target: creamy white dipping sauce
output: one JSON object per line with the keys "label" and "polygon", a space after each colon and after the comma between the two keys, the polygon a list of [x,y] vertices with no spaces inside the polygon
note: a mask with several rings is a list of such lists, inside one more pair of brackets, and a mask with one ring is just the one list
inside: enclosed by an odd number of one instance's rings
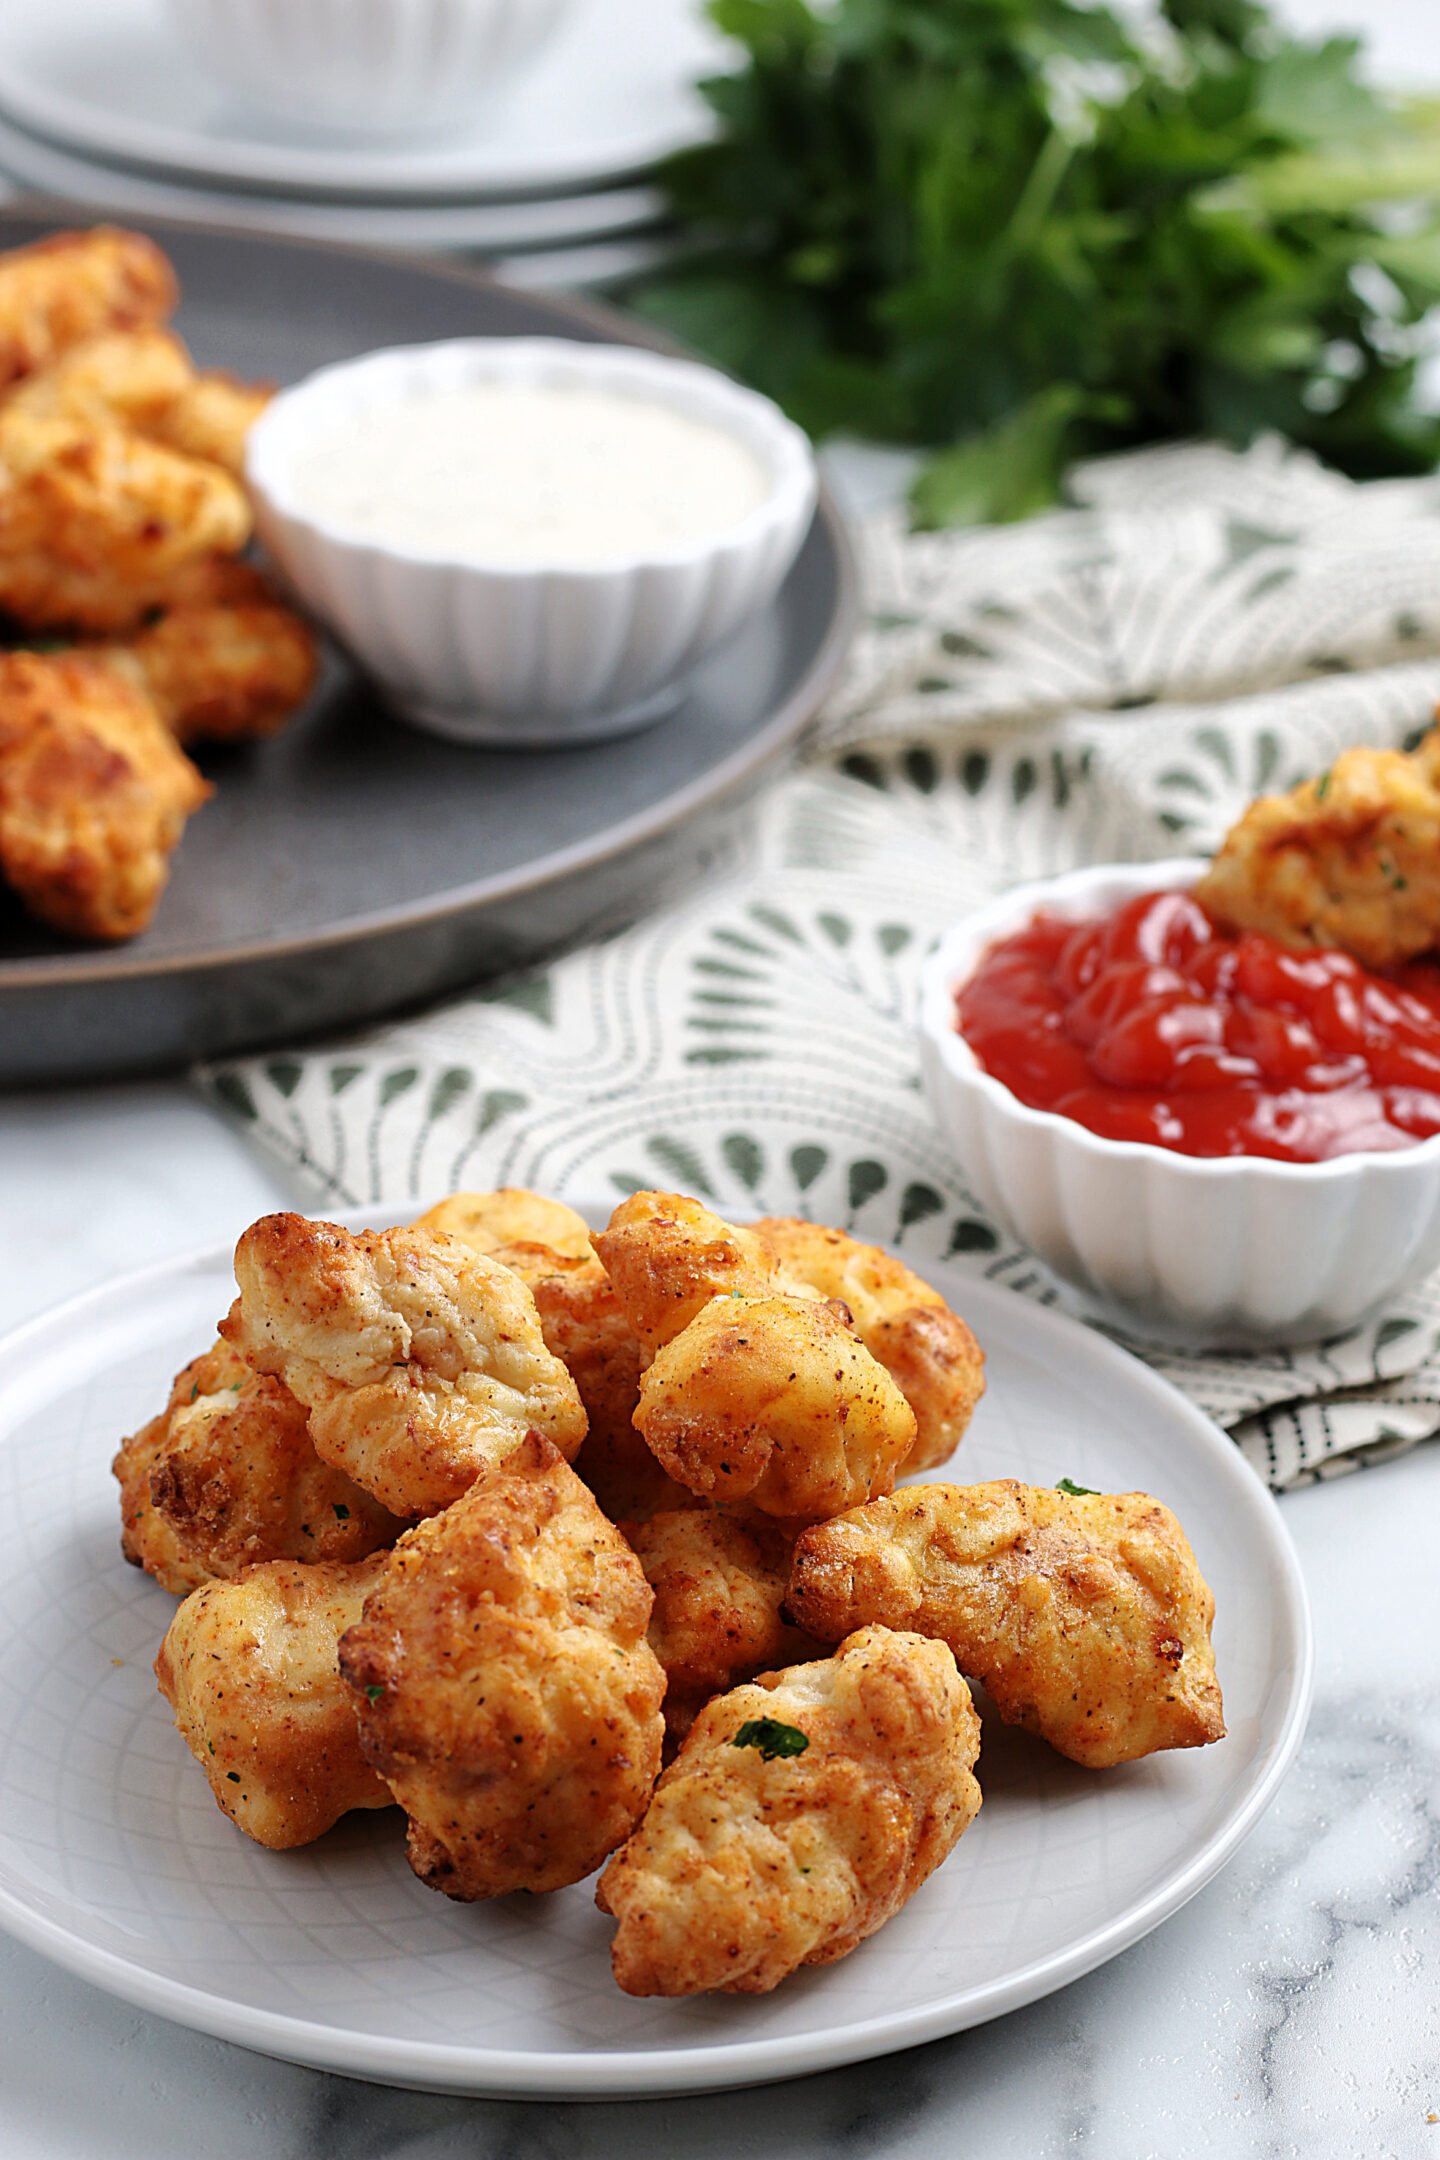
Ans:
{"label": "creamy white dipping sauce", "polygon": [[562,384],[528,385],[492,379],[413,395],[325,429],[293,455],[291,485],[307,510],[350,537],[505,565],[556,563],[592,566],[715,540],[756,510],[772,492],[772,477],[761,459],[727,429],[686,415],[658,401]]}

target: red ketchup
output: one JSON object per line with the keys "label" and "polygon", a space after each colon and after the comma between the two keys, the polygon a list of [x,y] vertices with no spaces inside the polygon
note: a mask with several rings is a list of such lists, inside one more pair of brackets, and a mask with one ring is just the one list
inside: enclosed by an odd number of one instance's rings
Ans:
{"label": "red ketchup", "polygon": [[1076,922],[1043,915],[993,946],[956,997],[958,1029],[982,1066],[1025,1104],[1064,1116],[1109,1139],[1143,1142],[1199,1157],[1254,1156],[1309,1163],[1355,1152],[1403,1149],[1440,1131],[1440,967],[1416,962],[1390,977],[1370,972],[1349,956],[1332,950],[1292,950],[1259,933],[1234,935],[1217,928],[1187,893],[1140,894],[1106,917]]}

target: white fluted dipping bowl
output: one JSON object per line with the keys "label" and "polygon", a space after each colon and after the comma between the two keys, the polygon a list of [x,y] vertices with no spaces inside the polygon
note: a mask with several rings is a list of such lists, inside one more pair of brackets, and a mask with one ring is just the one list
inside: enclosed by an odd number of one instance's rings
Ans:
{"label": "white fluted dipping bowl", "polygon": [[545,42],[569,10],[573,0],[165,0],[174,27],[200,64],[228,90],[258,108],[313,129],[376,135],[410,134],[435,125],[459,126],[470,119],[494,86]]}
{"label": "white fluted dipping bowl", "polygon": [[[650,724],[678,704],[688,675],[699,662],[770,604],[800,550],[814,514],[818,479],[809,440],[768,400],[702,365],[628,347],[549,339],[498,338],[394,348],[326,368],[278,396],[249,432],[246,466],[260,534],[302,599],[352,653],[404,717],[449,739],[523,747],[606,739]],[[367,413],[413,396],[499,377],[528,387],[555,384],[660,404],[730,433],[758,459],[771,481],[766,496],[745,518],[710,539],[597,564],[511,564],[354,537],[307,508],[292,479],[292,457],[315,429],[350,423],[361,446]]]}
{"label": "white fluted dipping bowl", "polygon": [[1196,1158],[1147,1144],[1106,1139],[1061,1116],[1027,1107],[981,1066],[955,1027],[955,994],[991,947],[1044,912],[1075,920],[1104,914],[1141,892],[1192,888],[1206,866],[1197,859],[1090,868],[1015,889],[952,928],[927,962],[922,979],[920,1034],[924,1080],[931,1108],[980,1202],[1060,1278],[1123,1323],[1177,1342],[1214,1347],[1301,1343],[1335,1335],[1362,1322],[1403,1288],[1440,1265],[1440,1136],[1391,1153],[1357,1153],[1310,1165],[1254,1157]]}

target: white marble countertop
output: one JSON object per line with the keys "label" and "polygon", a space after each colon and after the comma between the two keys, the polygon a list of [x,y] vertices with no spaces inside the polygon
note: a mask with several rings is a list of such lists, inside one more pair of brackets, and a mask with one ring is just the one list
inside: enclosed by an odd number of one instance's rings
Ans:
{"label": "white marble countertop", "polygon": [[[1440,1575],[1433,1553],[1440,1508],[1440,1447],[1282,1501],[1315,1606],[1319,1683],[1308,1741],[1275,1806],[1224,1873],[1158,1932],[1085,1980],[995,2024],[871,2065],[723,2098],[594,2107],[453,2100],[373,2087],[272,2062],[131,2010],[0,1937],[0,2152],[24,2160],[159,2160],[182,2154],[438,2159],[477,2154],[515,2160],[599,2160],[650,2153],[671,2160],[977,2154],[981,2160],[1039,2160],[1079,2150],[1114,2160],[1251,2160],[1440,2160]],[[0,1303],[7,1325],[123,1269],[235,1234],[255,1213],[298,1197],[181,1084],[165,1083],[0,1100]]]}

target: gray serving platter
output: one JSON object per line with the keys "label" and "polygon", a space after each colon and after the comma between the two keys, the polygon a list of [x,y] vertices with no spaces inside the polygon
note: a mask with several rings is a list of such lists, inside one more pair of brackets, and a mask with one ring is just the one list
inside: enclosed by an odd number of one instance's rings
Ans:
{"label": "gray serving platter", "polygon": [[[531,753],[457,747],[404,727],[342,655],[332,655],[312,704],[274,741],[200,756],[217,793],[189,826],[152,928],[123,948],[76,947],[30,922],[10,895],[0,895],[0,1085],[135,1074],[372,1019],[516,966],[639,910],[660,883],[700,864],[717,826],[801,732],[839,671],[855,615],[853,560],[835,506],[824,493],[805,545],[775,604],[693,674],[680,709],[652,729],[613,744]],[[175,262],[184,296],[177,323],[201,363],[283,383],[372,347],[467,335],[545,335],[673,349],[643,326],[589,303],[520,293],[480,270],[156,220],[146,225]],[[30,203],[0,212],[0,248],[104,218],[104,212]]]}

